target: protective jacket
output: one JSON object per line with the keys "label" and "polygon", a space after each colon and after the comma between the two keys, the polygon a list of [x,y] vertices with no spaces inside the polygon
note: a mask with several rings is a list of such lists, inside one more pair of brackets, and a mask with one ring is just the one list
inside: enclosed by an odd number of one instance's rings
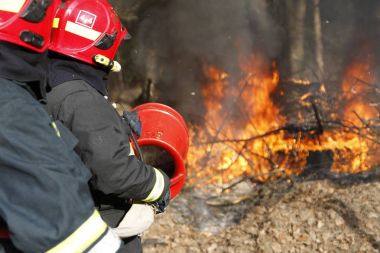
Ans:
{"label": "protective jacket", "polygon": [[[105,98],[107,94],[105,77],[107,73],[103,70],[68,58],[54,58],[50,60],[49,73],[49,84],[53,88],[48,94],[48,111],[54,118],[63,122],[79,140],[77,152],[93,174],[91,184],[94,189],[101,193],[96,195],[101,198],[99,202],[103,203],[110,199],[126,199],[143,200],[152,195],[152,191],[160,188],[156,173],[154,168],[141,162],[133,154],[128,135],[129,129],[113,107],[111,102]],[[161,188],[159,194],[164,190]]]}
{"label": "protective jacket", "polygon": [[[78,141],[63,125],[53,122],[43,107],[36,99],[42,100],[45,86],[45,76],[41,65],[42,55],[18,47],[4,42],[0,42],[0,192],[0,223],[6,224],[9,232],[12,245],[23,252],[115,252],[119,249],[121,242],[104,223],[95,209],[87,184],[90,174],[73,150]],[[8,252],[9,241],[0,241],[0,252]]]}

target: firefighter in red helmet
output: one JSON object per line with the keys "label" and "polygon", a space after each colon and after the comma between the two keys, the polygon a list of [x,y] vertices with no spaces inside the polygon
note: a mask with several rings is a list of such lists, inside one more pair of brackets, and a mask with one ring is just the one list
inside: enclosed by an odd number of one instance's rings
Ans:
{"label": "firefighter in red helmet", "polygon": [[60,1],[44,0],[0,0],[0,151],[0,252],[77,252],[118,252],[122,242],[101,218],[95,207],[87,183],[91,176],[73,149],[77,142],[74,136],[61,124],[52,121],[44,107],[46,75],[44,63],[46,56],[45,52],[50,43],[51,23]]}
{"label": "firefighter in red helmet", "polygon": [[53,88],[48,94],[48,110],[55,120],[59,120],[70,129],[79,140],[79,144],[76,150],[93,175],[90,183],[95,201],[104,220],[122,237],[128,237],[124,241],[128,242],[127,247],[130,252],[142,252],[141,243],[139,237],[130,237],[136,234],[130,231],[139,231],[132,223],[134,219],[130,219],[129,212],[139,213],[138,217],[142,220],[142,224],[135,224],[141,231],[149,226],[153,221],[153,211],[150,205],[130,205],[129,199],[146,203],[153,203],[163,211],[170,201],[169,177],[159,169],[143,163],[135,157],[129,139],[129,128],[113,107],[107,93],[107,77],[110,71],[120,71],[120,65],[113,59],[120,44],[127,35],[127,31],[122,25],[118,16],[106,0],[67,0],[57,13],[53,25],[52,40],[49,50],[49,85]]}

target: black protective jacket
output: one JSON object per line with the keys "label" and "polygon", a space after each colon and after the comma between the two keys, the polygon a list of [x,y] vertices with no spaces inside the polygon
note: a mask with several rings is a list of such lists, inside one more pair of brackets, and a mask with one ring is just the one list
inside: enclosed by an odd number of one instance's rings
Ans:
{"label": "black protective jacket", "polygon": [[[72,241],[78,240],[89,247],[86,243],[97,243],[105,235],[106,227],[99,223],[100,218],[89,219],[95,211],[94,204],[87,184],[90,174],[74,151],[77,140],[63,125],[53,123],[43,106],[37,100],[44,99],[45,81],[45,74],[40,61],[44,58],[38,54],[4,42],[0,42],[0,209],[0,227],[7,225],[12,243],[7,240],[0,240],[0,252],[12,252],[8,247],[15,247],[24,252],[45,252],[59,244],[80,227],[85,228],[91,228],[90,233],[94,231],[99,232],[98,237],[89,238],[72,236]],[[67,246],[73,245],[65,241]]]}
{"label": "black protective jacket", "polygon": [[113,107],[111,102],[106,99],[106,82],[105,77],[107,73],[101,69],[97,69],[92,66],[69,59],[54,58],[50,60],[49,73],[49,83],[53,88],[48,94],[48,110],[54,119],[62,121],[64,125],[68,127],[79,140],[77,151],[84,162],[92,172],[91,186],[101,194],[96,194],[95,199],[102,203],[114,198],[142,200],[148,196],[155,183],[155,173],[152,167],[143,163],[132,154],[128,133],[129,129]]}

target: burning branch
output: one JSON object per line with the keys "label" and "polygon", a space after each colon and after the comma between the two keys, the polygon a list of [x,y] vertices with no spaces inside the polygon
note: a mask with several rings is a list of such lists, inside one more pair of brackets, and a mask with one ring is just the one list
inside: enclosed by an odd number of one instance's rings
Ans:
{"label": "burning branch", "polygon": [[300,133],[308,133],[311,135],[315,135],[315,133],[319,133],[321,128],[321,126],[299,125],[286,125],[288,126],[281,127],[277,129],[272,130],[263,134],[258,135],[247,138],[238,139],[240,138],[232,139],[215,139],[210,141],[197,143],[193,145],[195,146],[199,146],[212,144],[223,143],[230,143],[247,142],[251,142],[260,139],[273,135],[277,135],[283,133],[293,134]]}

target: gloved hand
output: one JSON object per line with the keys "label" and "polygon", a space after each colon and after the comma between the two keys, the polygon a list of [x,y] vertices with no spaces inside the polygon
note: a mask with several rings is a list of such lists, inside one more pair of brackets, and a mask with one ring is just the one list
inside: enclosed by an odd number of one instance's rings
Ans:
{"label": "gloved hand", "polygon": [[156,214],[163,213],[169,204],[171,198],[170,191],[170,180],[166,173],[159,169],[158,169],[162,174],[164,178],[164,189],[161,195],[158,200],[152,203],[155,208],[156,212]]}
{"label": "gloved hand", "polygon": [[145,231],[153,224],[154,220],[154,208],[146,203],[140,204],[142,203],[134,203],[131,207],[127,212],[121,221],[116,228],[113,228],[113,231],[120,237],[124,238],[141,234]]}

